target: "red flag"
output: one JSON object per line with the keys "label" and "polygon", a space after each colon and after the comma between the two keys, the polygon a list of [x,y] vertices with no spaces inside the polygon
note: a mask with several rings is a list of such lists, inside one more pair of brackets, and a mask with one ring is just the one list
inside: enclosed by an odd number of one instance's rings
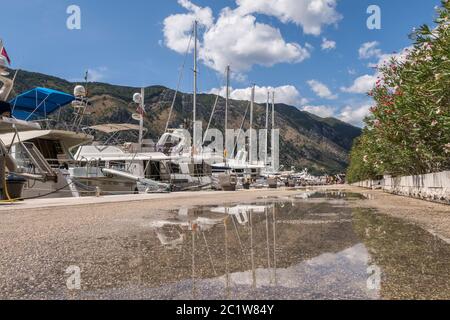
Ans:
{"label": "red flag", "polygon": [[3,46],[2,49],[0,53],[0,55],[4,56],[8,62],[8,64],[11,64],[11,61],[7,53],[5,48]]}
{"label": "red flag", "polygon": [[139,115],[144,116],[145,114],[145,110],[140,106],[139,106],[136,111]]}

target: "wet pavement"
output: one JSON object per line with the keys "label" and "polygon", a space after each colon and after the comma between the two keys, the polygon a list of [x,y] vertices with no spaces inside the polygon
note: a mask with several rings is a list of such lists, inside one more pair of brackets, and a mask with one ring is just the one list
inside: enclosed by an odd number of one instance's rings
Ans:
{"label": "wet pavement", "polygon": [[[92,222],[75,226],[61,222],[58,227],[59,232],[52,232],[43,227],[30,228],[29,242],[21,240],[24,230],[15,230],[13,225],[0,231],[0,239],[9,245],[0,249],[0,298],[5,299],[297,299],[450,299],[450,245],[431,233],[417,226],[366,208],[356,208],[350,204],[364,199],[363,194],[336,192],[315,193],[299,192],[290,196],[260,198],[252,204],[234,204],[193,208],[182,208],[172,211],[142,211],[110,218],[105,215]],[[75,288],[79,279],[80,289]]]}

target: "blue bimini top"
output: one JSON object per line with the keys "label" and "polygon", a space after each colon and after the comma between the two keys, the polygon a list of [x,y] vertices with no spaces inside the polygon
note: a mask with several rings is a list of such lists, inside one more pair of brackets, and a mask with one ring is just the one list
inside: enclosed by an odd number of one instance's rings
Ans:
{"label": "blue bimini top", "polygon": [[12,112],[12,116],[17,119],[30,121],[31,120],[44,119],[56,111],[75,100],[74,96],[69,94],[51,89],[43,88],[38,87],[19,95],[10,101]]}

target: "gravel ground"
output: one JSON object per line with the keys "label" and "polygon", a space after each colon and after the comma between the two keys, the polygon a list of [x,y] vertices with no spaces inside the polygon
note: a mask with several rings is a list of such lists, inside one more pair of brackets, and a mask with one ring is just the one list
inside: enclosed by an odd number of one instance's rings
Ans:
{"label": "gravel ground", "polygon": [[[134,272],[133,264],[140,265],[142,249],[138,245],[150,241],[145,239],[147,233],[137,232],[136,223],[142,224],[157,220],[167,215],[167,210],[189,207],[238,203],[242,204],[247,203],[263,202],[272,197],[282,198],[298,194],[302,190],[256,190],[232,193],[222,192],[183,193],[155,196],[151,199],[140,200],[139,196],[133,196],[133,201],[124,203],[123,198],[111,203],[95,203],[95,199],[88,200],[84,206],[82,199],[74,205],[45,207],[44,201],[41,208],[22,208],[20,204],[12,207],[2,206],[0,212],[0,260],[0,298],[16,299],[37,298],[78,298],[74,294],[62,288],[68,276],[65,272],[67,266],[76,265],[79,261],[83,261],[82,267],[96,275],[82,284],[95,288],[108,286],[97,275],[114,282],[115,277],[134,279],[138,276]],[[323,187],[313,189],[318,191],[331,190],[364,194],[369,200],[354,200],[349,202],[349,206],[360,208],[373,208],[382,213],[414,223],[448,243],[450,238],[450,206],[427,202],[349,186]],[[113,266],[121,266],[127,274],[116,274]],[[158,247],[152,243],[151,248]],[[104,257],[108,258],[99,262]]]}
{"label": "gravel ground", "polygon": [[404,219],[410,222],[417,224],[440,238],[450,244],[450,206],[448,205],[424,201],[419,199],[414,199],[390,194],[377,190],[369,190],[356,187],[346,186],[339,186],[339,189],[351,192],[363,193],[370,200],[357,201],[351,204],[354,206],[366,208],[367,207],[376,209],[380,212],[394,217]]}

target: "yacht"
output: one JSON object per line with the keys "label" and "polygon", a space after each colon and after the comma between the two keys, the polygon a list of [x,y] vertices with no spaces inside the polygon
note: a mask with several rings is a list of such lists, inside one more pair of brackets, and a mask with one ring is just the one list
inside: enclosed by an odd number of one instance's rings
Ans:
{"label": "yacht", "polygon": [[[79,163],[74,157],[72,152],[80,146],[92,143],[93,137],[85,133],[68,130],[51,128],[49,117],[53,115],[61,108],[69,104],[78,105],[76,97],[62,92],[46,88],[35,88],[17,96],[8,102],[10,109],[9,117],[3,117],[0,126],[0,139],[5,147],[9,150],[9,155],[16,162],[15,174],[27,180],[23,192],[23,198],[64,197],[77,197],[98,194],[100,187],[101,192],[108,194],[137,192],[137,186],[136,181],[129,179],[115,177],[102,172],[100,168],[93,166],[89,167],[89,174],[96,172],[96,182],[101,181],[101,185],[86,179],[87,172],[84,168],[80,170]],[[75,94],[80,91],[80,87],[76,86]]]}

